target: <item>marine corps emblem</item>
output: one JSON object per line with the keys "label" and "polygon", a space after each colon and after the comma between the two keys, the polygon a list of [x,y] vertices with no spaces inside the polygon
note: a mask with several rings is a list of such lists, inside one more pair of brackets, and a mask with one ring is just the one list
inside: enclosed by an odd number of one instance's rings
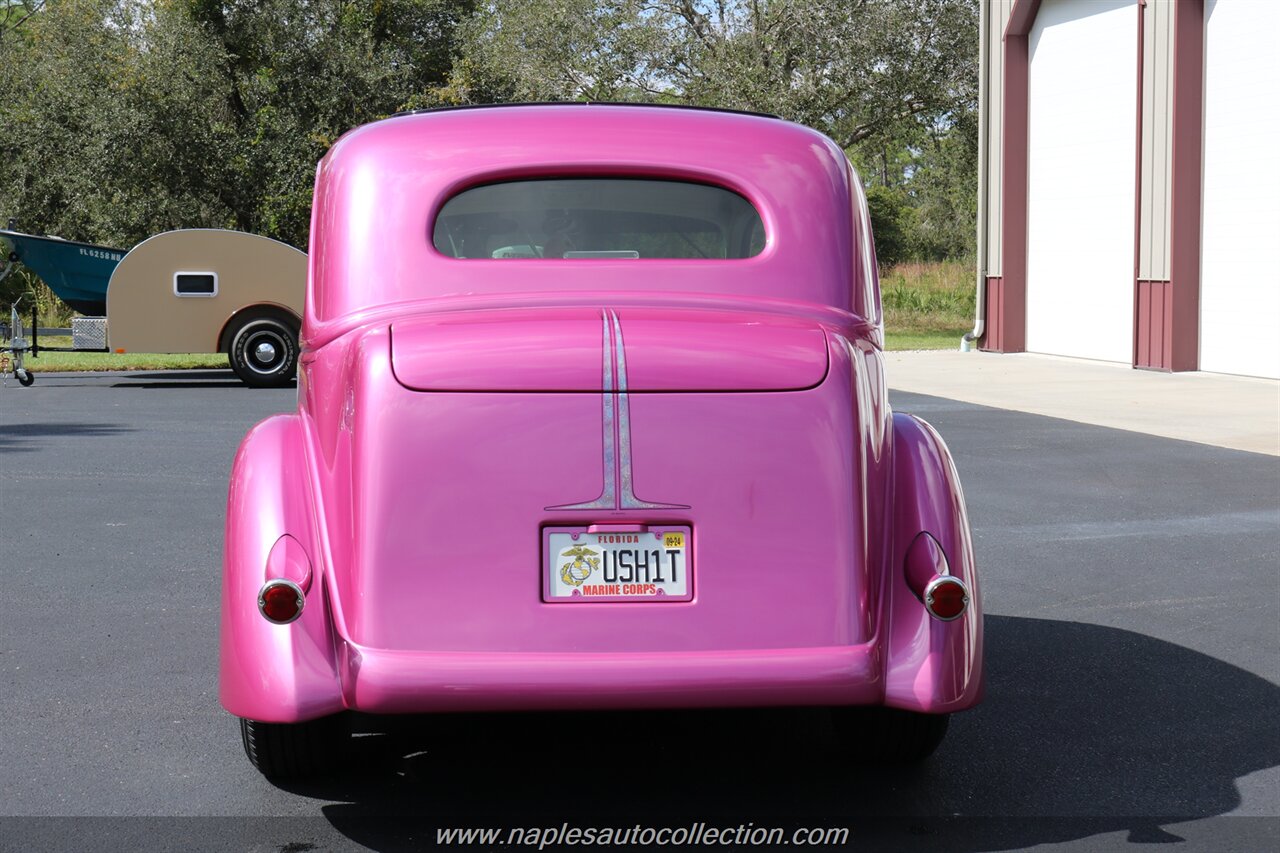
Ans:
{"label": "marine corps emblem", "polygon": [[567,562],[562,565],[560,577],[565,584],[573,586],[580,586],[590,576],[591,572],[601,567],[597,552],[580,545],[576,545],[561,552],[561,558],[573,558],[572,562]]}

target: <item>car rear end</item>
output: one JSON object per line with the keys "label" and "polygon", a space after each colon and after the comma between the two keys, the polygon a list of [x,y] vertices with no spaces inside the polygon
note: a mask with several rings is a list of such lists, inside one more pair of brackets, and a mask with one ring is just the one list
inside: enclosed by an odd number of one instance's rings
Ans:
{"label": "car rear end", "polygon": [[339,608],[344,697],[351,708],[375,712],[539,708],[879,702],[881,682],[873,648],[871,570],[879,552],[868,547],[856,407],[851,404],[852,371],[847,352],[813,321],[758,313],[678,309],[577,307],[424,315],[364,333],[345,372],[349,389],[333,457],[345,461],[322,486],[326,529],[357,531],[333,556],[334,607]]}
{"label": "car rear end", "polygon": [[[927,755],[945,728],[945,712],[976,702],[981,651],[976,615],[934,625],[900,568],[909,543],[935,527],[943,548],[914,548],[925,590],[954,568],[963,586],[972,573],[963,507],[945,449],[928,430],[910,432],[918,466],[897,461],[881,361],[878,295],[865,199],[844,153],[818,133],[776,119],[650,108],[567,105],[475,110],[398,118],[359,129],[336,144],[318,169],[297,415],[245,443],[233,479],[224,603],[222,702],[244,722],[249,756],[303,754],[334,714],[767,705],[893,706],[910,712],[890,739]],[[295,537],[309,583],[275,593],[297,617],[269,626],[240,600],[264,582],[260,565],[276,536]],[[885,741],[864,725],[862,742]]]}

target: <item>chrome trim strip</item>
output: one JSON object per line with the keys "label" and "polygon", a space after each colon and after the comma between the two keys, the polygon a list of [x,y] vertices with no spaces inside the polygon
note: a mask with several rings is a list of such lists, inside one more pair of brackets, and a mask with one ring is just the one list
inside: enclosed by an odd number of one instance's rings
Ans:
{"label": "chrome trim strip", "polygon": [[613,323],[618,381],[618,409],[620,469],[621,489],[619,509],[689,509],[688,505],[648,502],[641,500],[634,494],[632,469],[629,409],[629,399],[626,372],[626,361],[623,337],[620,322],[615,312],[608,311]]}
{"label": "chrome trim strip", "polygon": [[[689,505],[646,502],[635,496],[633,486],[630,433],[629,400],[627,389],[625,348],[619,319],[613,310],[602,311],[603,329],[602,391],[603,409],[603,455],[604,485],[601,495],[593,501],[545,507],[545,511],[574,511],[604,509],[689,509]],[[614,383],[615,365],[617,380],[616,390]]]}
{"label": "chrome trim strip", "polygon": [[609,316],[602,311],[603,334],[602,345],[602,374],[603,468],[604,476],[602,493],[595,500],[579,503],[545,507],[545,511],[607,509],[618,508],[616,469],[615,412],[615,398],[613,380],[612,349]]}

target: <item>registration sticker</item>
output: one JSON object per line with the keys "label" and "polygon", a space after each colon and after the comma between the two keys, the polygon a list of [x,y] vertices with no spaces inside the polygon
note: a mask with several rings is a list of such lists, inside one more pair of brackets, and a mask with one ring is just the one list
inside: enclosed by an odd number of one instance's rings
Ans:
{"label": "registration sticker", "polygon": [[665,526],[658,528],[610,529],[602,525],[597,527],[554,527],[544,529],[543,552],[544,600],[553,603],[618,602],[664,602],[687,601],[692,598],[692,563],[689,526]]}

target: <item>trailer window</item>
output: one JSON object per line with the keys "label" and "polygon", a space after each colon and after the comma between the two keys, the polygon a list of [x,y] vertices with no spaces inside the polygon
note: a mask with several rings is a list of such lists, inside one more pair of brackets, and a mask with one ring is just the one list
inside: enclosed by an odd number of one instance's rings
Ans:
{"label": "trailer window", "polygon": [[472,259],[635,259],[642,258],[741,259],[761,253],[766,241],[760,213],[742,196],[721,187],[670,180],[573,178],[514,181],[473,187],[448,200],[436,218],[432,241],[437,250],[450,257]]}
{"label": "trailer window", "polygon": [[216,273],[210,272],[179,272],[174,274],[174,291],[177,296],[184,297],[211,297],[216,296],[218,287],[218,278]]}

